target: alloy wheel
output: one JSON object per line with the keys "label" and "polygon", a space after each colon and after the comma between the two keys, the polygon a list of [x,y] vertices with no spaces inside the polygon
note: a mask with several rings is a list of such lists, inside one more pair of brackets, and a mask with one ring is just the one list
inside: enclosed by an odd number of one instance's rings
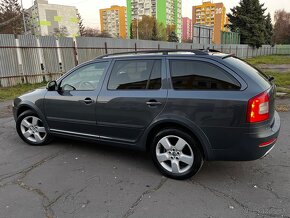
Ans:
{"label": "alloy wheel", "polygon": [[166,170],[172,173],[177,174],[185,173],[187,171],[192,167],[194,160],[194,155],[192,149],[186,141],[182,138],[178,136],[174,135],[169,135],[160,139],[156,147],[156,157],[160,165]]}
{"label": "alloy wheel", "polygon": [[21,122],[20,127],[22,135],[29,141],[35,143],[42,143],[45,139],[47,135],[47,133],[42,121],[37,117],[35,116],[26,116]]}

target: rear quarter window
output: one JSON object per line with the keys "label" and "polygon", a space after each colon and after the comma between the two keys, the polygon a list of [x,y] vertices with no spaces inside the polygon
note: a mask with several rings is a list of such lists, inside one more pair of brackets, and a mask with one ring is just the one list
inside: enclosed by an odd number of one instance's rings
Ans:
{"label": "rear quarter window", "polygon": [[174,89],[179,90],[240,90],[241,85],[234,77],[225,71],[221,68],[213,64],[204,61],[188,60],[170,60],[170,67],[172,84]]}
{"label": "rear quarter window", "polygon": [[224,62],[225,62],[231,66],[245,73],[250,75],[257,83],[267,85],[265,86],[269,86],[270,83],[268,79],[268,76],[256,68],[252,66],[246,62],[236,57],[230,57],[232,56],[224,58]]}

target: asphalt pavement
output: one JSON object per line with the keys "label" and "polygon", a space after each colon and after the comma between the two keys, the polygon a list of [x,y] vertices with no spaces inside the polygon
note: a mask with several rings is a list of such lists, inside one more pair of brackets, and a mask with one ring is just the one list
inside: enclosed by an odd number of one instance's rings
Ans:
{"label": "asphalt pavement", "polygon": [[[139,152],[110,147],[103,145],[65,139],[56,139],[48,146],[35,147],[25,144],[18,136],[15,129],[15,124],[10,111],[10,102],[0,103],[0,218],[53,218],[80,217],[85,218],[102,217],[114,217],[118,218],[127,217],[216,217],[290,217],[290,111],[280,112],[282,126],[279,139],[275,147],[269,155],[262,159],[249,162],[205,162],[203,167],[199,174],[189,180],[177,181],[163,177],[154,167],[148,154]],[[290,104],[290,100],[284,100],[279,103],[286,105],[286,109]]]}

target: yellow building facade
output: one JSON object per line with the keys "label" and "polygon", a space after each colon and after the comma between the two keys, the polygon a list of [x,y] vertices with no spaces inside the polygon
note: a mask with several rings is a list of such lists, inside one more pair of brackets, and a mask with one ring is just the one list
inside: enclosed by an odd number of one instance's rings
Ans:
{"label": "yellow building facade", "polygon": [[203,1],[202,5],[194,6],[192,8],[192,19],[193,25],[197,24],[206,26],[213,27],[213,43],[218,44],[222,43],[221,42],[221,31],[228,31],[227,27],[224,26],[228,24],[228,18],[226,14],[226,9],[223,3],[213,3],[210,1]]}
{"label": "yellow building facade", "polygon": [[127,35],[127,16],[126,7],[124,6],[113,5],[111,8],[100,9],[100,17],[101,31],[104,32],[104,31],[110,34],[114,37],[116,37],[126,39]]}

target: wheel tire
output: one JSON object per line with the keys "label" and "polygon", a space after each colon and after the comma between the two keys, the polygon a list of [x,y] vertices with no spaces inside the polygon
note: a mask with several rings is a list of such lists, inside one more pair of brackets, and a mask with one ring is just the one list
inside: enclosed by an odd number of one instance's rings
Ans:
{"label": "wheel tire", "polygon": [[181,180],[189,178],[198,173],[203,164],[203,156],[198,143],[194,138],[185,132],[178,129],[171,128],[169,129],[164,129],[157,133],[152,142],[150,148],[150,153],[154,164],[161,173],[166,176],[170,178],[177,179]]}
{"label": "wheel tire", "polygon": [[52,141],[52,136],[48,133],[47,129],[44,124],[44,123],[39,117],[36,113],[30,110],[27,110],[18,116],[16,123],[16,129],[18,134],[23,141],[30,145],[37,146],[39,146],[47,144]]}

